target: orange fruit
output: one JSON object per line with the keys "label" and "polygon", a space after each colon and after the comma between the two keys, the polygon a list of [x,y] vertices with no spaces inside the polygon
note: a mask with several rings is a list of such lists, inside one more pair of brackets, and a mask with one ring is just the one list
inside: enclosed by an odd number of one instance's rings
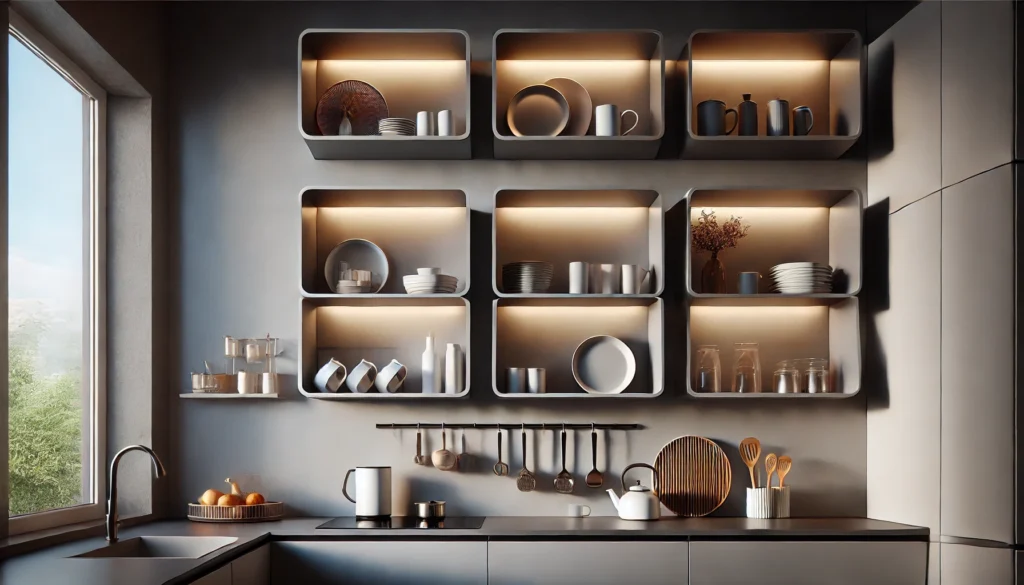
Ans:
{"label": "orange fruit", "polygon": [[248,494],[245,500],[245,505],[255,505],[264,504],[266,501],[263,495],[254,491],[253,493]]}
{"label": "orange fruit", "polygon": [[213,506],[217,504],[223,493],[215,489],[209,489],[199,498],[198,502],[203,505]]}
{"label": "orange fruit", "polygon": [[238,506],[244,504],[244,499],[240,496],[232,494],[225,494],[220,497],[217,502],[217,506]]}

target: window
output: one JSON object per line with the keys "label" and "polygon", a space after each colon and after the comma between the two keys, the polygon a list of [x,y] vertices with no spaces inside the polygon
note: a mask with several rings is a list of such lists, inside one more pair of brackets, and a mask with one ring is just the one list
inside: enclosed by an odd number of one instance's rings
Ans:
{"label": "window", "polygon": [[105,92],[12,11],[8,42],[8,229],[9,453],[9,498],[10,532],[14,534],[99,518],[104,515],[105,409],[104,278],[104,164]]}

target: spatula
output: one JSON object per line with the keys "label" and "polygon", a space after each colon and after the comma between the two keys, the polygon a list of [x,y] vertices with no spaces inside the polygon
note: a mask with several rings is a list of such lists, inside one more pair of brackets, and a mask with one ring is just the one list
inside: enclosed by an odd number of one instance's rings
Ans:
{"label": "spatula", "polygon": [[751,487],[756,488],[758,487],[755,475],[755,467],[760,457],[761,451],[761,444],[757,438],[749,437],[742,440],[739,446],[740,455],[742,459],[747,466],[749,471],[751,482]]}
{"label": "spatula", "polygon": [[772,453],[768,453],[765,458],[765,467],[767,475],[766,487],[771,487],[771,478],[776,469],[778,461],[776,454]]}
{"label": "spatula", "polygon": [[563,465],[562,469],[557,475],[554,481],[554,486],[556,491],[563,494],[568,494],[573,492],[574,481],[566,466],[566,441],[567,437],[564,424],[561,433],[561,455]]}
{"label": "spatula", "polygon": [[792,467],[792,461],[791,457],[785,455],[778,458],[777,467],[777,473],[779,477],[779,488],[784,487],[784,480]]}

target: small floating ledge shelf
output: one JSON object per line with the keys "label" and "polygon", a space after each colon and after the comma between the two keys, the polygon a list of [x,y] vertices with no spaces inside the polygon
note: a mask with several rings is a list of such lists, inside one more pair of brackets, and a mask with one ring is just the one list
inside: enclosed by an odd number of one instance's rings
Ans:
{"label": "small floating ledge shelf", "polygon": [[582,390],[578,392],[536,393],[517,393],[511,394],[494,391],[497,396],[504,399],[519,399],[523,400],[540,399],[596,399],[600,400],[631,399],[649,399],[658,397],[663,393],[659,391],[658,393],[647,392],[634,392],[614,394],[597,394],[587,393]]}
{"label": "small floating ledge shelf", "polygon": [[363,393],[354,393],[346,390],[335,393],[306,392],[305,390],[300,389],[301,394],[306,397],[314,399],[331,401],[403,401],[456,399],[468,396],[469,392],[468,388],[459,393],[431,393],[427,394],[415,392],[406,393],[384,394],[374,391]]}
{"label": "small floating ledge shelf", "polygon": [[750,307],[763,306],[767,307],[808,306],[829,306],[840,303],[855,297],[855,295],[843,293],[795,294],[763,293],[759,294],[692,294],[689,302],[693,306],[719,306]]}
{"label": "small floating ledge shelf", "polygon": [[338,294],[310,293],[303,291],[302,297],[312,299],[414,299],[431,299],[460,298],[465,296],[467,292],[459,292],[448,294],[418,294],[396,293],[369,293],[347,294]]}
{"label": "small floating ledge shelf", "polygon": [[858,392],[848,393],[839,392],[821,393],[778,393],[772,392],[750,393],[721,392],[717,393],[701,393],[695,392],[691,389],[688,389],[688,394],[699,399],[720,400],[832,400],[849,398],[855,396]]}
{"label": "small floating ledge shelf", "polygon": [[262,394],[258,393],[250,394],[228,393],[205,393],[189,392],[179,394],[179,398],[190,399],[217,400],[248,400],[271,399],[278,399],[280,395],[276,393],[270,394]]}

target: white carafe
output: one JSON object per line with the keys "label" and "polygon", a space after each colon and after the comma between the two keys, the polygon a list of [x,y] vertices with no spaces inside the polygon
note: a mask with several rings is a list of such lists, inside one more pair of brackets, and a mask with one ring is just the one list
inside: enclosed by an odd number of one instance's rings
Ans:
{"label": "white carafe", "polygon": [[445,367],[444,392],[448,394],[456,394],[463,391],[464,386],[464,368],[465,356],[459,344],[449,343],[446,348]]}
{"label": "white carafe", "polygon": [[422,393],[429,394],[439,393],[443,391],[442,382],[442,374],[439,356],[435,353],[434,346],[434,337],[432,333],[427,335],[425,351],[422,356]]}
{"label": "white carafe", "polygon": [[[391,467],[358,467],[347,471],[343,485],[343,494],[347,499],[355,504],[355,516],[360,517],[385,517],[391,515]],[[348,491],[350,475],[355,474],[355,491],[354,498]]]}

